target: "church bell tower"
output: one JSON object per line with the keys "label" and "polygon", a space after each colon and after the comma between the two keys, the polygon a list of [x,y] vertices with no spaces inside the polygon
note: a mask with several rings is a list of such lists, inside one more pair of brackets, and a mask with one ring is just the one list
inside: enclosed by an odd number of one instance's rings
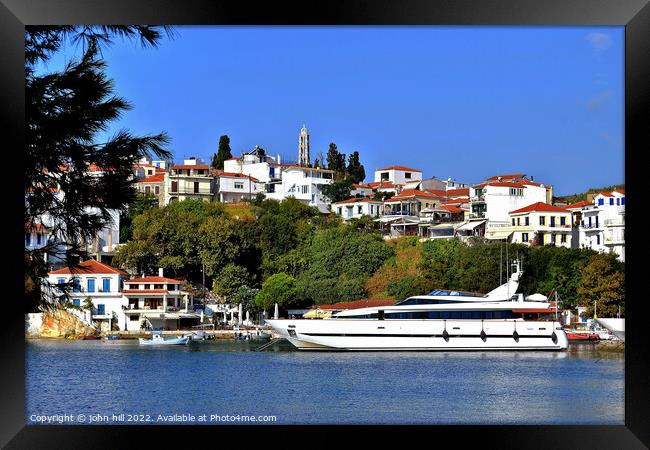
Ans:
{"label": "church bell tower", "polygon": [[300,166],[307,167],[311,165],[310,155],[310,151],[309,134],[304,124],[300,131],[299,140],[299,148],[298,163]]}

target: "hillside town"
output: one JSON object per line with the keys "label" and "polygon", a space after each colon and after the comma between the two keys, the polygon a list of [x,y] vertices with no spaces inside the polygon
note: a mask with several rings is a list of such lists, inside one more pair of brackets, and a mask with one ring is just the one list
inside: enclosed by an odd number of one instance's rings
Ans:
{"label": "hillside town", "polygon": [[[334,170],[311,166],[308,130],[304,126],[299,134],[298,163],[287,163],[259,148],[225,160],[222,169],[215,169],[196,157],[186,158],[182,164],[144,158],[132,168],[137,191],[155,197],[160,207],[188,199],[234,204],[253,200],[261,194],[264,198],[282,201],[292,197],[305,204],[317,208],[322,215],[337,215],[346,223],[366,218],[388,240],[404,236],[417,236],[420,240],[477,238],[538,246],[547,245],[559,247],[589,249],[604,253],[614,253],[621,262],[625,260],[625,191],[621,189],[593,194],[591,199],[569,204],[554,201],[553,187],[524,174],[497,174],[473,184],[451,178],[443,179],[427,174],[422,170],[401,165],[393,165],[375,170],[373,181],[353,184],[348,199],[331,202],[322,190],[323,186],[334,182]],[[185,287],[185,281],[166,277],[162,268],[155,274],[130,274],[109,264],[120,247],[120,213],[113,209],[106,228],[85,246],[92,258],[73,268],[66,267],[62,258],[45,256],[50,270],[47,280],[50,286],[72,284],[72,305],[82,311],[83,302],[91,302],[87,311],[76,313],[85,321],[103,330],[140,330],[144,320],[152,328],[179,329],[203,322],[203,313],[194,312],[194,297]],[[44,247],[50,239],[51,219],[47,214],[28,226],[29,231],[25,237],[25,249],[30,250]],[[214,306],[211,314],[219,308],[226,322],[234,322],[243,323],[243,314],[234,306]],[[91,165],[89,173],[100,177],[107,169]],[[52,292],[53,297],[60,296],[61,292]]]}

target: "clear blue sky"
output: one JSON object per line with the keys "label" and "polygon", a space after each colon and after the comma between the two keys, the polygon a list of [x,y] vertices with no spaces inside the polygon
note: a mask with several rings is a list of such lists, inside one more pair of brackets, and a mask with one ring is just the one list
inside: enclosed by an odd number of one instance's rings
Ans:
{"label": "clear blue sky", "polygon": [[[258,145],[287,159],[297,159],[298,130],[306,123],[311,136],[312,160],[333,141],[346,154],[358,149],[370,182],[375,169],[396,164],[422,169],[425,177],[434,176],[474,183],[500,173],[528,173],[538,181],[554,185],[556,195],[565,195],[595,187],[624,182],[624,27],[204,27],[177,27],[174,40],[164,40],[158,49],[143,49],[134,43],[118,41],[104,52],[118,94],[133,103],[134,109],[125,114],[119,125],[143,134],[165,131],[173,138],[170,147],[177,161],[192,155],[207,159],[216,151],[219,135],[229,134],[234,155]],[[76,54],[68,47],[64,57],[69,58]]]}

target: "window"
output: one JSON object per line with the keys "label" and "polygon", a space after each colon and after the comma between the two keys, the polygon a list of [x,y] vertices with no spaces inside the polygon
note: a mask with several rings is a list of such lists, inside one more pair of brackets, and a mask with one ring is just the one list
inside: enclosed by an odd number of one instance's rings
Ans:
{"label": "window", "polygon": [[540,216],[539,219],[539,225],[545,225],[545,216]]}
{"label": "window", "polygon": [[[599,223],[598,216],[595,216],[595,225],[597,229],[599,227]],[[591,226],[591,221],[590,224]]]}
{"label": "window", "polygon": [[561,243],[566,243],[567,240],[566,239],[567,235],[565,234],[561,234]]}
{"label": "window", "polygon": [[104,315],[105,313],[105,305],[103,304],[98,304],[97,307],[97,314],[100,315]]}
{"label": "window", "polygon": [[193,183],[194,193],[199,193],[199,182],[195,182]]}
{"label": "window", "polygon": [[380,174],[380,181],[388,181],[389,179],[389,172],[384,172]]}
{"label": "window", "polygon": [[620,198],[616,198],[616,204],[619,205],[620,205]]}
{"label": "window", "polygon": [[604,205],[604,199],[600,198],[599,200],[598,198],[598,205]]}
{"label": "window", "polygon": [[600,245],[600,236],[598,233],[596,236],[596,244],[599,245]]}
{"label": "window", "polygon": [[237,189],[243,189],[244,187],[244,186],[243,182],[235,182],[234,184],[234,188]]}
{"label": "window", "polygon": [[74,279],[73,280],[73,292],[81,292],[81,286],[80,279],[76,278]]}
{"label": "window", "polygon": [[520,226],[520,219],[518,216],[517,221],[517,226]]}
{"label": "window", "polygon": [[609,199],[609,204],[612,205],[614,205],[614,199],[612,198]]}
{"label": "window", "polygon": [[621,205],[625,205],[625,197],[622,197],[621,200]]}
{"label": "window", "polygon": [[522,242],[528,242],[528,233],[522,233]]}
{"label": "window", "polygon": [[592,216],[589,216],[588,221],[588,227],[591,228],[592,224]]}
{"label": "window", "polygon": [[87,281],[87,292],[95,292],[95,279],[89,278]]}
{"label": "window", "polygon": [[37,238],[36,241],[37,241],[36,243],[37,245],[41,245],[42,241],[42,236],[41,234],[37,234],[36,237]]}
{"label": "window", "polygon": [[556,234],[551,234],[551,243],[555,243],[556,241]]}
{"label": "window", "polygon": [[105,278],[101,281],[103,282],[102,288],[103,292],[110,292],[111,288],[110,287],[110,280],[109,278]]}
{"label": "window", "polygon": [[81,304],[80,299],[73,299],[73,305],[76,306],[81,306]]}
{"label": "window", "polygon": [[564,226],[565,224],[566,226],[566,217],[560,217],[560,225]]}
{"label": "window", "polygon": [[30,246],[31,244],[31,235],[30,233],[26,233],[25,236],[25,246]]}
{"label": "window", "polygon": [[342,214],[342,209],[341,207],[337,207],[337,214],[340,215]]}
{"label": "window", "polygon": [[155,194],[158,195],[159,195],[160,186],[159,188],[159,186],[155,186]]}
{"label": "window", "polygon": [[523,196],[523,188],[510,188],[510,195],[513,196]]}
{"label": "window", "polygon": [[198,175],[202,175],[204,174],[204,170],[202,169],[200,169],[196,172],[198,172]]}
{"label": "window", "polygon": [[551,216],[550,219],[550,225],[551,227],[555,227],[555,216]]}
{"label": "window", "polygon": [[512,218],[512,226],[515,226],[515,218]]}
{"label": "window", "polygon": [[150,186],[145,186],[145,193],[148,193],[146,194],[150,193],[151,189]]}
{"label": "window", "polygon": [[178,192],[178,181],[172,181],[171,184],[171,191],[174,192]]}
{"label": "window", "polygon": [[357,212],[358,214],[362,214],[362,206],[360,205],[358,206],[357,207]]}
{"label": "window", "polygon": [[406,173],[404,174],[406,179],[411,179],[412,174],[408,172],[404,172]]}

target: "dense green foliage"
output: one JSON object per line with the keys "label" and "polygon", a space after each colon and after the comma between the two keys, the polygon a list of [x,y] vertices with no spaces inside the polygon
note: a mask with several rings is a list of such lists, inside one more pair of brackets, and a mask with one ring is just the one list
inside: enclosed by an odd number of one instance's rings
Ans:
{"label": "dense green foliage", "polygon": [[364,166],[361,164],[358,151],[355,151],[349,155],[348,164],[346,171],[347,173],[347,179],[354,183],[359,183],[364,180],[366,175]]}
{"label": "dense green foliage", "polygon": [[323,195],[332,203],[348,199],[351,195],[352,186],[352,182],[350,180],[341,178],[343,179],[336,179],[331,183],[322,185],[321,188]]}
{"label": "dense green foliage", "polygon": [[595,194],[601,192],[610,192],[616,189],[623,189],[625,185],[623,184],[614,185],[600,188],[591,188],[583,193],[577,193],[572,195],[564,196],[563,199],[569,204],[576,203],[580,201],[586,200],[588,194]]}
{"label": "dense green foliage", "polygon": [[290,307],[294,303],[296,296],[296,288],[295,290],[296,281],[294,277],[283,273],[279,273],[269,277],[263,284],[261,289],[256,296],[255,302],[258,307],[266,311],[273,307],[276,302],[281,307]]}
{"label": "dense green foliage", "polygon": [[158,207],[159,202],[155,195],[151,194],[137,192],[134,200],[122,214],[120,214],[120,242],[126,242],[132,239],[133,223],[133,219],[139,215],[143,214],[146,211]]}

